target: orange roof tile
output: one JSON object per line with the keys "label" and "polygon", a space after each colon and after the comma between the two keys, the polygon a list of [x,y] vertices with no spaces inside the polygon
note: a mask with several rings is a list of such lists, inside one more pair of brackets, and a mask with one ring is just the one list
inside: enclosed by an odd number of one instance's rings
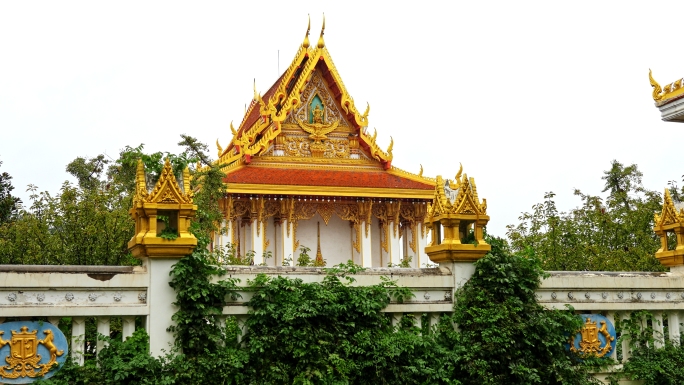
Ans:
{"label": "orange roof tile", "polygon": [[228,174],[224,179],[225,183],[248,184],[291,185],[314,186],[392,188],[426,190],[434,190],[434,185],[419,182],[404,178],[381,171],[354,171],[290,169],[254,167],[247,166]]}

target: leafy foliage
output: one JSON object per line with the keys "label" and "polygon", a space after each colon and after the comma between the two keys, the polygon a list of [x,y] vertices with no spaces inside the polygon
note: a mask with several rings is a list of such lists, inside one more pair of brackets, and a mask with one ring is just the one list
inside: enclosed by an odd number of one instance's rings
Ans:
{"label": "leafy foliage", "polygon": [[541,259],[543,268],[547,270],[664,271],[663,266],[653,257],[659,246],[659,241],[653,230],[653,214],[661,209],[662,199],[661,194],[645,189],[642,184],[642,174],[635,165],[625,166],[613,160],[610,170],[604,172],[605,187],[603,191],[610,193],[606,199],[582,193],[580,190],[575,190],[575,195],[581,198],[582,205],[568,212],[559,212],[554,200],[555,194],[548,191],[544,196],[544,202],[533,206],[533,212],[523,213],[517,226],[509,225],[507,233],[514,250],[535,254]]}
{"label": "leafy foliage", "polygon": [[[103,154],[92,158],[78,157],[67,165],[66,170],[77,180],[76,184],[66,181],[58,193],[40,192],[36,186],[30,185],[30,206],[13,214],[14,220],[4,224],[0,221],[0,263],[13,264],[57,264],[128,265],[140,263],[128,253],[127,243],[133,234],[134,225],[129,216],[135,184],[135,174],[138,159],[143,159],[147,168],[158,176],[163,166],[163,158],[168,157],[176,171],[184,169],[194,158],[185,153],[177,156],[167,153],[144,154],[142,145],[134,148],[126,147],[115,161],[109,161]],[[3,173],[0,179],[0,202],[4,202],[2,190],[11,191],[8,178]],[[170,230],[163,235],[170,238],[174,233]]]}
{"label": "leafy foliage", "polygon": [[564,347],[568,331],[579,330],[582,321],[573,313],[572,307],[566,310],[547,310],[537,303],[535,293],[544,274],[540,261],[536,258],[510,254],[503,239],[489,238],[493,249],[491,253],[476,262],[476,270],[473,276],[455,295],[456,306],[450,320],[459,325],[460,332],[445,331],[454,349],[459,352],[458,362],[461,366],[464,374],[463,384],[588,384],[586,371]]}
{"label": "leafy foliage", "polygon": [[[9,222],[15,218],[22,203],[20,199],[11,195],[11,193],[14,188],[11,183],[12,177],[6,172],[2,172],[0,175],[0,226],[4,223]],[[0,161],[0,166],[3,164]]]}
{"label": "leafy foliage", "polygon": [[[612,376],[610,384],[618,384],[619,379],[624,378],[631,380],[642,380],[644,385],[672,385],[684,383],[684,348],[679,341],[664,338],[665,336],[654,333],[653,323],[660,322],[652,316],[654,315],[647,311],[639,311],[631,314],[620,322],[622,333],[619,343],[628,338],[631,351],[631,357],[623,366],[619,373]],[[660,343],[661,347],[656,346],[656,340]]]}
{"label": "leafy foliage", "polygon": [[[223,269],[213,266],[211,254],[204,248],[181,260],[172,272],[179,310],[176,317],[177,350],[160,359],[148,357],[143,330],[124,343],[112,341],[99,357],[99,368],[91,364],[85,368],[68,367],[54,377],[49,384],[152,384],[399,384],[588,384],[586,368],[575,361],[563,347],[567,337],[563,331],[579,328],[581,321],[570,311],[548,311],[537,304],[534,295],[542,272],[537,259],[509,254],[504,241],[492,239],[493,252],[478,262],[474,277],[457,294],[458,302],[452,315],[443,315],[434,327],[426,321],[420,329],[415,323],[415,316],[425,319],[421,314],[405,315],[395,326],[382,310],[393,300],[410,299],[410,291],[387,279],[373,286],[356,286],[355,276],[365,269],[350,262],[327,269],[322,282],[305,283],[300,279],[259,275],[249,284],[254,293],[248,304],[251,310],[244,326],[231,317],[223,324],[219,317],[220,311],[235,289],[235,281],[221,277]],[[241,327],[247,332],[239,343],[237,337]]]}

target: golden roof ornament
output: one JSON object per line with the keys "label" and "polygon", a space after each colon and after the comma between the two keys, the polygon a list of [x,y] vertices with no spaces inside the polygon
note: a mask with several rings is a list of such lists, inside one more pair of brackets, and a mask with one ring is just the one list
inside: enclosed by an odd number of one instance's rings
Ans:
{"label": "golden roof ornament", "polygon": [[665,105],[672,101],[672,100],[681,98],[684,94],[684,79],[680,79],[669,84],[668,84],[661,88],[658,82],[652,77],[652,72],[649,68],[649,79],[650,83],[653,88],[652,96],[658,107]]}
{"label": "golden roof ornament", "polygon": [[669,189],[665,189],[663,206],[660,216],[658,213],[654,214],[654,222],[656,226],[662,226],[674,224],[681,222],[684,222],[684,209],[678,213],[670,194]]}
{"label": "golden roof ornament", "polygon": [[652,76],[652,72],[650,68],[649,71],[649,79],[650,83],[653,88],[653,93],[652,93],[654,101],[658,101],[662,99],[662,94],[661,96],[662,91],[661,86],[655,80]]}
{"label": "golden roof ornament", "polygon": [[308,48],[310,45],[309,39],[310,27],[310,15],[308,15],[308,24],[306,33],[305,38],[302,45],[304,48]]}
{"label": "golden roof ornament", "polygon": [[[660,237],[661,243],[660,249],[655,253],[655,257],[665,266],[671,267],[684,265],[684,209],[680,208],[678,209],[671,197],[669,190],[665,189],[663,205],[662,210],[660,214],[654,214],[654,224],[655,222],[654,232]],[[673,245],[668,242],[668,233],[674,233],[675,244]]]}
{"label": "golden roof ornament", "polygon": [[139,160],[136,171],[136,193],[134,197],[133,206],[129,212],[135,223],[135,234],[128,243],[128,248],[135,257],[181,257],[191,253],[197,244],[197,239],[189,232],[190,222],[197,210],[197,206],[192,203],[191,178],[187,166],[182,173],[182,187],[178,182],[175,176],[169,159],[167,158],[159,178],[152,191],[148,194],[145,178],[144,164]]}
{"label": "golden roof ornament", "polygon": [[454,180],[444,180],[441,176],[437,176],[433,201],[428,206],[425,221],[427,227],[431,230],[432,238],[425,250],[432,261],[437,263],[452,262],[472,262],[482,257],[491,250],[491,246],[484,240],[483,228],[488,222],[487,207],[486,200],[480,201],[474,179],[462,173],[462,165]]}
{"label": "golden roof ornament", "polygon": [[146,201],[148,194],[145,175],[144,166],[142,159],[139,159],[137,163],[136,172],[136,187],[135,194],[133,198],[133,206],[139,205]]}
{"label": "golden roof ornament", "polygon": [[219,142],[218,138],[217,137],[216,144],[218,152],[218,157],[220,158],[223,152],[223,149]]}
{"label": "golden roof ornament", "polygon": [[324,37],[325,23],[325,16],[323,13],[323,18],[322,27],[319,39],[317,45],[317,46],[319,49],[324,48],[325,45],[323,35]]}

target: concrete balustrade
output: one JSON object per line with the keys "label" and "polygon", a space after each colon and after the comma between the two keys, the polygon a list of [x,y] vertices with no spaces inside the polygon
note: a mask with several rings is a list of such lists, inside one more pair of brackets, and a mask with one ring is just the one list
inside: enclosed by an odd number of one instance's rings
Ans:
{"label": "concrete balustrade", "polygon": [[[62,317],[72,317],[71,354],[75,362],[83,364],[86,351],[85,331],[86,317],[96,317],[98,334],[110,335],[112,317],[120,317],[122,322],[122,338],[128,338],[134,333],[136,316],[142,316],[144,326],[150,336],[150,352],[154,355],[164,354],[173,344],[173,335],[166,330],[176,309],[172,304],[176,294],[169,286],[169,271],[177,259],[149,258],[139,267],[63,266],[0,266],[0,323],[9,318],[30,319],[43,316],[51,323],[58,325]],[[564,309],[566,304],[572,305],[577,313],[602,313],[619,330],[618,324],[632,313],[641,310],[648,310],[654,315],[651,323],[657,347],[662,347],[664,340],[679,341],[682,333],[682,311],[684,307],[684,275],[676,273],[602,272],[550,272],[550,276],[543,281],[537,293],[538,301],[547,308]],[[421,328],[426,321],[426,330],[432,331],[439,321],[439,315],[453,311],[454,292],[466,282],[475,271],[472,263],[458,262],[425,269],[411,268],[370,268],[355,275],[354,287],[378,284],[383,276],[395,280],[398,286],[409,288],[414,296],[401,303],[394,300],[383,310],[389,315],[393,327],[400,324],[402,317],[412,317],[414,326]],[[323,282],[325,271],[319,268],[258,266],[227,266],[227,277],[240,279],[238,292],[243,297],[236,301],[227,298],[223,311],[224,317],[235,316],[242,333],[237,337],[242,341],[249,309],[245,304],[255,292],[247,284],[259,274],[301,279],[304,283]],[[630,359],[629,341],[625,339],[622,343],[622,363]],[[96,351],[100,352],[107,344],[103,341],[96,341]],[[649,327],[644,317],[641,321],[642,328]],[[617,348],[609,356],[617,360]]]}

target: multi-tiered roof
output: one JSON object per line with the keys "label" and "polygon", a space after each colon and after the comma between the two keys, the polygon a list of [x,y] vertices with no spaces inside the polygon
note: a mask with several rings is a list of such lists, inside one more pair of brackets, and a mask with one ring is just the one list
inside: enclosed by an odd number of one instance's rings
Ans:
{"label": "multi-tiered roof", "polygon": [[376,142],[377,132],[369,133],[368,128],[369,105],[360,113],[346,88],[332,60],[324,41],[325,20],[317,44],[311,45],[309,41],[309,27],[304,40],[288,68],[263,96],[256,92],[238,128],[231,127],[233,138],[225,150],[219,145],[219,163],[224,165],[229,193],[242,194],[359,197],[367,197],[430,200],[435,186],[435,180],[403,171],[392,166],[393,140],[387,149],[380,148]]}

